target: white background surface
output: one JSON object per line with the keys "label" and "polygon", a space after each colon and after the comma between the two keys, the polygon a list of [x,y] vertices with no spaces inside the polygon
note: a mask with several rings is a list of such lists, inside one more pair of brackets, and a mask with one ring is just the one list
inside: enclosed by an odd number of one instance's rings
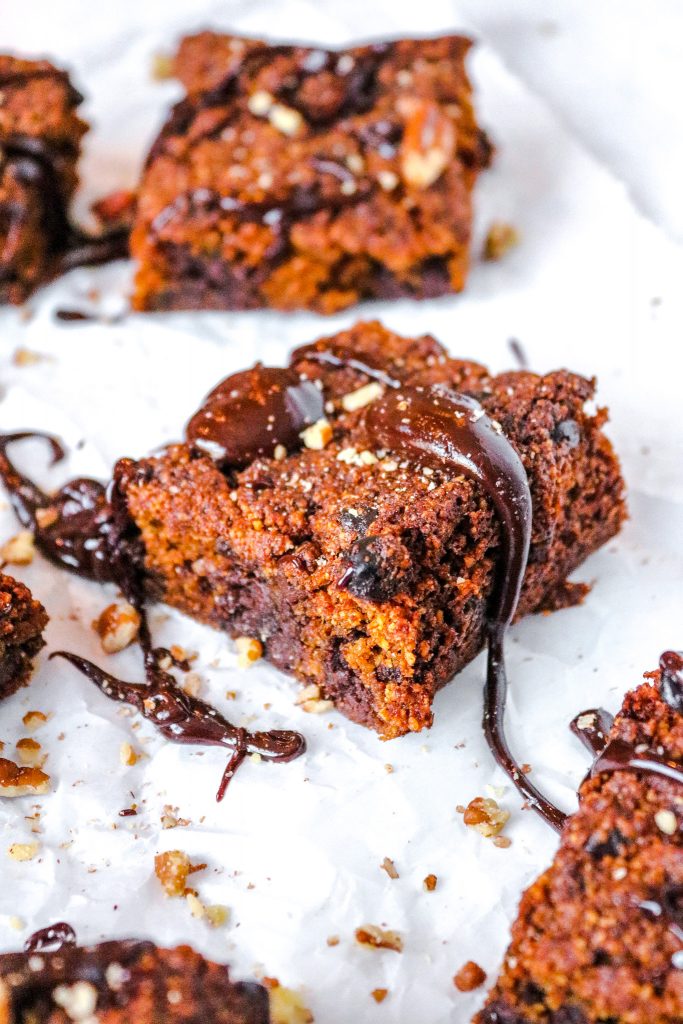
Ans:
{"label": "white background surface", "polygon": [[[94,127],[87,140],[81,211],[96,194],[133,184],[141,159],[177,89],[150,79],[151,58],[184,31],[205,25],[334,44],[365,36],[468,28],[483,40],[471,63],[482,117],[498,147],[498,159],[476,193],[480,237],[492,219],[510,220],[521,230],[521,245],[503,263],[474,266],[465,296],[422,304],[373,305],[326,320],[311,315],[209,314],[127,317],[120,325],[56,323],[56,308],[89,308],[88,289],[99,288],[103,312],[124,309],[131,271],[127,265],[75,272],[31,300],[28,323],[17,310],[0,310],[0,429],[41,428],[61,433],[70,448],[85,442],[66,465],[46,476],[41,448],[27,448],[23,463],[51,485],[79,472],[105,477],[118,455],[140,455],[179,433],[204,393],[222,376],[255,360],[283,362],[290,347],[363,317],[378,316],[406,335],[431,331],[454,351],[501,369],[513,364],[507,339],[520,339],[535,370],[567,366],[600,379],[599,399],[611,407],[611,432],[628,478],[631,518],[621,536],[588,562],[578,577],[596,582],[584,606],[519,624],[508,643],[513,693],[508,728],[521,760],[532,762],[535,779],[568,808],[587,761],[566,728],[575,711],[601,702],[612,709],[666,646],[681,646],[683,563],[682,293],[681,110],[683,16],[677,3],[462,0],[307,2],[299,0],[116,2],[14,0],[0,12],[0,45],[30,54],[47,53],[72,67]],[[212,800],[225,758],[217,751],[172,747],[104,698],[67,666],[41,659],[33,684],[0,709],[0,735],[10,756],[28,707],[53,713],[41,734],[55,788],[42,801],[41,859],[20,865],[4,855],[9,843],[29,839],[30,800],[0,805],[0,949],[16,948],[28,932],[58,918],[72,922],[84,942],[112,935],[149,936],[163,943],[187,941],[246,975],[260,970],[302,990],[319,1024],[348,1024],[349,1019],[407,1024],[466,1023],[484,993],[457,994],[450,979],[465,960],[474,959],[494,976],[521,890],[550,861],[556,840],[507,787],[501,802],[511,811],[511,847],[502,851],[463,827],[454,806],[506,782],[485,748],[479,728],[483,664],[481,657],[438,697],[432,732],[385,744],[337,715],[305,716],[293,704],[295,688],[287,678],[262,665],[243,674],[227,639],[159,608],[157,639],[198,650],[204,696],[239,719],[255,713],[264,725],[300,727],[310,740],[307,757],[287,767],[246,765],[220,807]],[[37,561],[17,573],[31,585],[51,613],[47,648],[67,647],[104,662],[89,623],[113,595]],[[212,932],[180,902],[163,900],[151,868],[156,851],[178,847],[209,867],[194,880],[203,900],[230,906],[231,923]],[[404,933],[404,953],[366,951],[354,945],[353,930],[363,923],[385,924]],[[192,826],[162,833],[158,819],[165,803],[175,805]],[[139,655],[130,650],[106,665],[131,679],[140,678]],[[11,356],[20,345],[51,357],[35,366],[16,368]],[[131,769],[119,765],[119,746],[126,739],[148,756]],[[0,539],[17,531],[7,508],[0,510]],[[378,867],[385,855],[394,859],[401,878],[392,880]],[[119,819],[132,794],[143,810],[137,818]],[[440,880],[435,894],[424,894],[421,880],[432,871]],[[377,986],[391,991],[380,1007],[369,996]],[[12,914],[24,919],[22,935],[9,926]]]}

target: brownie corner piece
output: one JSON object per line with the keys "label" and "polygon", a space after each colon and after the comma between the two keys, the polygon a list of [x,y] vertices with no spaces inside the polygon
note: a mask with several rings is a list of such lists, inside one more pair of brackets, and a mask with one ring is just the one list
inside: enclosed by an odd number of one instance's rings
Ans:
{"label": "brownie corner piece", "polygon": [[[579,790],[580,807],[564,827],[558,852],[550,867],[523,895],[501,971],[484,1007],[475,1017],[473,1024],[680,1024],[683,1015],[683,658],[677,654],[677,679],[658,671],[626,697],[620,713],[606,733],[598,719],[600,746],[591,772]],[[577,731],[591,727],[592,710],[576,717]]]}
{"label": "brownie corner piece", "polygon": [[45,60],[28,60],[9,55],[0,54],[0,211],[0,303],[22,303],[36,287],[53,276],[69,235],[68,206],[78,183],[77,167],[81,139],[88,127],[75,113],[82,98],[72,85],[67,73]]}
{"label": "brownie corner piece", "polygon": [[401,40],[355,47],[342,51],[281,45],[205,32],[182,41],[174,66],[188,93],[171,115],[152,148],[141,183],[131,251],[138,264],[134,305],[144,310],[191,309],[307,308],[328,314],[367,298],[430,297],[462,290],[468,270],[473,188],[478,174],[490,162],[491,146],[476,121],[465,60],[471,42],[463,36]]}
{"label": "brownie corner piece", "polygon": [[[205,1021],[214,1024],[270,1024],[268,990],[255,982],[232,982],[228,967],[207,960],[187,945],[166,950],[146,941],[124,940],[107,941],[91,947],[77,947],[71,927],[62,924],[46,929],[32,937],[25,952],[0,955],[0,1020],[9,1024],[66,1024],[76,1021],[106,1020],[108,1024],[150,1024],[197,1021]],[[62,931],[70,935],[70,940],[55,949],[54,936]],[[38,940],[44,934],[52,949],[44,949]]]}
{"label": "brownie corner piece", "polygon": [[9,576],[0,574],[0,699],[9,696],[28,681],[34,658],[44,646],[42,634],[48,620],[45,610],[23,583]]}

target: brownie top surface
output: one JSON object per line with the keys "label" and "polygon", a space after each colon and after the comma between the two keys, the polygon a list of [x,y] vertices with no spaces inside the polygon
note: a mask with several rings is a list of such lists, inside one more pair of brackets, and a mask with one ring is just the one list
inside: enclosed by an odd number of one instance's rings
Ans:
{"label": "brownie top surface", "polygon": [[0,1010],[7,1008],[9,1024],[23,1024],[27,1010],[41,1024],[54,1024],[87,1018],[111,1022],[136,1020],[140,1024],[156,1024],[162,1020],[176,1020],[191,1024],[204,1024],[209,1020],[218,1024],[269,1024],[268,997],[265,988],[253,983],[231,982],[228,968],[207,960],[186,945],[164,950],[150,942],[131,940],[113,940],[89,947],[79,947],[68,942],[50,953],[29,948],[26,952],[0,955]]}
{"label": "brownie top surface", "polygon": [[[338,52],[233,39],[218,45],[229,55],[218,83],[213,50],[200,39],[181,53],[178,64],[187,83],[212,87],[192,93],[176,107],[151,151],[140,202],[140,215],[159,234],[179,217],[209,223],[219,213],[259,225],[264,215],[310,218],[317,210],[355,206],[370,198],[390,208],[399,182],[420,193],[442,179],[452,193],[466,168],[484,167],[490,154],[474,121],[463,58],[470,44],[464,37],[456,37],[379,43]],[[435,223],[432,242],[433,254],[446,245]],[[198,64],[197,80],[186,68]]]}

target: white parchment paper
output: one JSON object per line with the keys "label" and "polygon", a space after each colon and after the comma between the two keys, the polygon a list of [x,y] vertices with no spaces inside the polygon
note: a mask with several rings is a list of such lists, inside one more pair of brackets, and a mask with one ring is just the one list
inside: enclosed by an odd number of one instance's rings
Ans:
{"label": "white parchment paper", "polygon": [[[51,714],[37,737],[47,753],[53,792],[41,800],[4,801],[0,807],[0,949],[16,948],[30,931],[60,918],[72,922],[84,942],[114,936],[148,936],[163,944],[188,941],[211,957],[233,963],[236,975],[265,973],[301,989],[318,1022],[466,1023],[484,994],[460,995],[450,979],[465,960],[473,959],[495,975],[521,891],[551,859],[557,838],[528,811],[488,755],[480,730],[483,658],[477,660],[437,697],[433,730],[386,744],[336,714],[306,715],[294,706],[295,685],[264,663],[242,672],[228,639],[160,607],[153,614],[155,639],[198,651],[203,696],[239,721],[303,729],[310,743],[306,757],[288,766],[245,764],[222,806],[213,797],[225,759],[220,751],[171,746],[64,664],[41,658],[32,684],[0,708],[0,736],[10,757],[28,708]],[[512,689],[508,728],[519,758],[532,764],[536,782],[569,809],[587,760],[566,726],[577,710],[600,703],[612,708],[667,646],[681,646],[681,590],[683,583],[683,437],[680,408],[683,254],[664,232],[636,211],[623,184],[591,156],[542,101],[507,70],[494,47],[484,42],[471,60],[483,119],[496,141],[499,157],[477,192],[478,238],[494,218],[514,222],[522,242],[501,264],[476,264],[464,296],[425,303],[374,304],[330,318],[267,313],[128,316],[118,323],[58,324],[55,309],[84,308],[116,316],[124,308],[132,276],[128,264],[75,272],[30,300],[30,320],[15,310],[0,310],[0,429],[39,428],[61,434],[72,454],[66,463],[49,472],[39,444],[21,451],[21,464],[48,486],[79,473],[105,477],[118,455],[139,456],[179,433],[200,399],[221,377],[256,360],[283,363],[290,348],[364,317],[378,317],[406,335],[432,331],[457,355],[479,359],[497,370],[514,365],[508,341],[518,337],[537,371],[563,366],[600,377],[599,401],[611,407],[611,431],[628,479],[631,518],[620,537],[588,561],[577,577],[594,582],[584,606],[527,620],[512,630],[508,647]],[[315,3],[307,0],[88,4],[71,0],[55,5],[30,0],[0,13],[3,46],[53,55],[73,68],[94,127],[88,139],[80,211],[96,194],[133,184],[142,156],[178,89],[150,78],[151,57],[200,24],[333,43],[363,36],[471,27],[472,4]],[[76,650],[129,679],[142,678],[138,651],[105,657],[89,623],[115,595],[36,561],[17,571],[49,610],[48,647]],[[154,853],[178,847],[209,867],[192,878],[204,902],[230,906],[230,923],[217,931],[191,916],[185,902],[165,900],[153,873]],[[464,827],[455,809],[491,786],[505,786],[501,802],[511,812],[509,849],[499,849]],[[405,952],[369,951],[354,944],[354,928],[369,922],[401,931]],[[10,843],[38,839],[39,857],[21,864],[5,856]],[[159,821],[165,805],[176,807],[189,826],[164,832]],[[21,347],[46,356],[34,365],[16,366],[12,356]],[[134,767],[119,764],[123,741],[145,755]],[[7,504],[0,509],[0,540],[17,531]],[[439,876],[436,892],[426,894],[421,882],[429,872]],[[393,880],[379,867],[387,856],[400,874]],[[134,801],[141,808],[137,818],[118,817]],[[370,997],[376,987],[390,990],[381,1006]],[[40,834],[31,831],[34,804],[40,808]]]}

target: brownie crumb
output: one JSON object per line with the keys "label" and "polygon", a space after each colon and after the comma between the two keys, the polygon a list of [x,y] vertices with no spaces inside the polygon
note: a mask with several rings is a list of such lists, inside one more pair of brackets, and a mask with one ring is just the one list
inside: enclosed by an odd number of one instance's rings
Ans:
{"label": "brownie crumb", "polygon": [[453,978],[453,982],[458,991],[463,992],[470,992],[481,986],[485,981],[487,976],[484,970],[474,961],[467,961],[460,969]]}

